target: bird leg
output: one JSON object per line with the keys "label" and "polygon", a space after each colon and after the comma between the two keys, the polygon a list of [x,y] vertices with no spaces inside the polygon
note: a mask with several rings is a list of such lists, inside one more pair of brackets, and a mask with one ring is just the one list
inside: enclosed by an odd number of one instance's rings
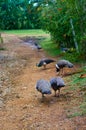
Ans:
{"label": "bird leg", "polygon": [[75,73],[77,71],[74,65],[73,70]]}
{"label": "bird leg", "polygon": [[44,69],[46,69],[46,63],[45,62],[43,63]]}
{"label": "bird leg", "polygon": [[64,74],[64,72],[63,67],[62,69],[62,78]]}
{"label": "bird leg", "polygon": [[60,97],[60,89],[58,89],[58,97]]}
{"label": "bird leg", "polygon": [[45,102],[44,101],[44,97],[45,97],[43,93],[42,96],[41,103]]}
{"label": "bird leg", "polygon": [[57,70],[57,75],[59,75],[60,77],[61,72],[61,68],[58,72]]}
{"label": "bird leg", "polygon": [[62,75],[63,78],[63,69],[60,69],[59,73],[58,74],[60,77]]}
{"label": "bird leg", "polygon": [[55,90],[55,95],[54,95],[56,98],[56,92]]}
{"label": "bird leg", "polygon": [[[58,97],[60,97],[60,88],[58,91]],[[55,95],[53,96],[57,97],[56,92],[55,90]]]}
{"label": "bird leg", "polygon": [[44,94],[42,94],[42,99],[44,96]]}

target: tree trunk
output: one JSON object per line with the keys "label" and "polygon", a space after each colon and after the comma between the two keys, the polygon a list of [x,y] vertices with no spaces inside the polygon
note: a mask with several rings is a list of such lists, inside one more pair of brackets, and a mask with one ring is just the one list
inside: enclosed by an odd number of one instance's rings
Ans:
{"label": "tree trunk", "polygon": [[70,18],[70,22],[72,30],[73,38],[75,45],[76,51],[79,52],[78,44],[76,39],[75,36],[75,32],[73,24],[73,20],[71,19]]}

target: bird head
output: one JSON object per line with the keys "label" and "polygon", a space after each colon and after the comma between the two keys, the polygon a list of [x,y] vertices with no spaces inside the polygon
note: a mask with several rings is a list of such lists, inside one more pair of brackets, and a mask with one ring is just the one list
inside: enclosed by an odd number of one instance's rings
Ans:
{"label": "bird head", "polygon": [[38,67],[38,63],[36,63],[37,68]]}
{"label": "bird head", "polygon": [[71,63],[69,64],[68,65],[69,68],[73,68],[75,66]]}

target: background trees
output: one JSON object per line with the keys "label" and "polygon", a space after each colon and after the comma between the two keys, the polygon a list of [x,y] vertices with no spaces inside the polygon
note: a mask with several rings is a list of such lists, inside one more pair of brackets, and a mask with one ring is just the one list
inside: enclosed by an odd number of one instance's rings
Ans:
{"label": "background trees", "polygon": [[83,47],[84,46],[86,48],[85,42],[83,42],[82,38],[86,39],[86,13],[86,4],[85,0],[77,1],[79,0],[69,0],[71,1],[63,0],[54,0],[56,1],[49,0],[53,3],[52,4],[48,4],[48,6],[43,7],[41,14],[41,16],[42,28],[50,33],[51,36],[53,41],[59,45],[57,46],[61,46],[61,45],[65,47],[72,48],[72,47],[76,49],[78,53],[80,51],[82,52],[81,48],[83,48],[84,52],[86,51]]}
{"label": "background trees", "polygon": [[69,0],[71,1],[65,0],[4,0],[6,1],[2,0],[0,2],[0,28],[9,30],[10,29],[37,29],[41,28],[46,31],[49,32],[54,43],[56,43],[59,47],[61,46],[69,48],[75,48],[77,52],[83,53],[82,52],[82,48],[85,55],[86,53],[86,49],[85,51],[86,45],[86,0],[79,0],[81,1],[75,0]]}
{"label": "background trees", "polygon": [[36,5],[35,7],[33,1],[29,0],[4,0],[6,1],[2,0],[0,2],[0,25],[1,29],[8,29],[6,30],[13,29],[26,29],[39,28],[40,25],[39,24],[38,17],[38,13]]}

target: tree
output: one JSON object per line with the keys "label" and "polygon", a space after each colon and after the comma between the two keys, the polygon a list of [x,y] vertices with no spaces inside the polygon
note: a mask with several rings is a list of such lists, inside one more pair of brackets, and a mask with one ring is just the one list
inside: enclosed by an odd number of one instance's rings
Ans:
{"label": "tree", "polygon": [[39,13],[36,6],[35,7],[33,2],[30,1],[32,0],[5,0],[5,1],[3,0],[1,1],[0,2],[0,9],[1,13],[0,14],[0,23],[1,29],[24,29],[39,28],[40,24],[39,26],[39,18],[38,20],[39,14],[37,13]]}
{"label": "tree", "polygon": [[85,26],[86,28],[86,24],[85,20],[86,22],[85,5],[85,0],[78,1],[76,0],[69,0],[71,1],[63,0],[55,0],[57,1],[52,1],[52,4],[48,4],[48,6],[43,7],[41,15],[42,27],[44,30],[49,31],[54,42],[55,41],[59,46],[62,43],[64,43],[65,46],[71,47],[75,47],[77,51],[80,49],[81,43],[80,44],[81,39],[85,34],[86,36],[86,31]]}

